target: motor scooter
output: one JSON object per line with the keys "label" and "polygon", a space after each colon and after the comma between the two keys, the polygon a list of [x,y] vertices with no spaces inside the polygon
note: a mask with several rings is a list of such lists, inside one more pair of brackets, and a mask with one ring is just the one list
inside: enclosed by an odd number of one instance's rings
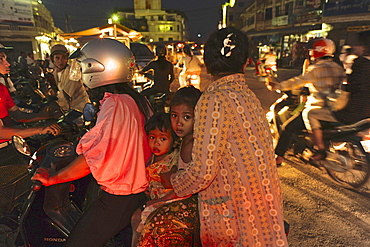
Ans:
{"label": "motor scooter", "polygon": [[[58,247],[63,246],[76,223],[83,213],[97,197],[100,190],[98,185],[91,175],[85,177],[75,181],[44,187],[37,181],[31,181],[30,179],[38,167],[45,167],[53,169],[57,171],[65,167],[76,158],[75,148],[81,136],[96,123],[96,108],[91,104],[87,104],[84,109],[84,121],[82,126],[77,125],[74,120],[81,113],[72,111],[57,123],[62,126],[63,134],[41,146],[36,152],[32,154],[26,141],[17,136],[13,136],[13,144],[16,149],[30,160],[27,170],[22,178],[24,182],[22,196],[14,196],[20,199],[16,206],[8,213],[1,215],[0,222],[0,246],[9,247],[19,246],[42,247]],[[106,246],[121,246],[123,247],[131,245],[131,227],[126,227],[106,244]],[[12,181],[15,188],[19,186],[19,179]],[[6,174],[0,174],[0,181]],[[12,197],[12,202],[16,199]]]}
{"label": "motor scooter", "polygon": [[[333,179],[345,187],[354,188],[360,188],[368,181],[370,174],[370,119],[365,119],[351,125],[346,125],[339,123],[334,123],[321,121],[326,149],[327,156],[326,159],[315,162],[309,159],[315,151],[313,141],[309,133],[304,129],[297,132],[289,146],[289,153],[308,164],[324,168]],[[275,109],[281,102],[286,101],[289,97],[285,92],[282,97],[272,104],[269,111],[266,116],[269,123],[271,132],[273,136],[275,146],[280,136],[281,125],[291,117],[293,111],[295,111],[300,104],[295,103],[285,105],[279,109]]]}
{"label": "motor scooter", "polygon": [[0,227],[0,246],[61,246],[81,214],[84,203],[84,195],[90,182],[91,178],[87,177],[72,183],[66,183],[59,185],[43,187],[33,183],[30,179],[38,167],[43,166],[48,167],[51,163],[58,170],[69,164],[77,156],[75,152],[75,146],[79,138],[84,132],[81,126],[76,126],[75,119],[80,117],[81,113],[76,111],[72,111],[57,122],[62,127],[62,134],[56,137],[52,137],[49,134],[41,135],[46,140],[36,152],[32,154],[31,149],[28,145],[25,140],[18,136],[13,136],[12,141],[13,148],[29,159],[29,163],[11,165],[0,168],[0,181],[2,181],[2,185],[0,189],[1,198],[5,198],[8,200],[1,202]]}

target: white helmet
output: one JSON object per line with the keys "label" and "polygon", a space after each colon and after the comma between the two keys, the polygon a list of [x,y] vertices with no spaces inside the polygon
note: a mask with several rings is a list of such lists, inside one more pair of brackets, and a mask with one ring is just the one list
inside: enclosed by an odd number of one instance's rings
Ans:
{"label": "white helmet", "polygon": [[80,49],[73,53],[70,57],[71,59],[76,58],[81,67],[82,79],[86,86],[91,89],[106,85],[132,81],[131,80],[133,75],[133,69],[135,65],[134,57],[130,49],[128,48],[122,43],[116,40],[106,38],[102,39],[95,39],[88,42]]}

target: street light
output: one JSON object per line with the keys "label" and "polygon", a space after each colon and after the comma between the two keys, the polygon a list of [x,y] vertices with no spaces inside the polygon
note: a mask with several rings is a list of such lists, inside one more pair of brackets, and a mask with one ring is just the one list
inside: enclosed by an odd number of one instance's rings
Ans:
{"label": "street light", "polygon": [[230,0],[230,1],[223,4],[222,7],[222,26],[220,27],[225,28],[226,28],[226,21],[227,11],[227,7],[234,7],[236,1],[234,0]]}
{"label": "street light", "polygon": [[118,15],[112,15],[112,17],[108,19],[108,24],[114,24],[113,27],[114,39],[117,39],[117,29],[116,24],[119,20],[119,19]]}

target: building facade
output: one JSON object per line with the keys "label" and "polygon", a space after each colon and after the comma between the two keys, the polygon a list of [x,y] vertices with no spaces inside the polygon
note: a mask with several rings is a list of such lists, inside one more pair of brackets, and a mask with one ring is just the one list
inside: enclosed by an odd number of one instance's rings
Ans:
{"label": "building facade", "polygon": [[21,51],[34,53],[35,59],[43,59],[46,53],[50,53],[50,46],[56,39],[58,33],[62,33],[62,31],[54,26],[54,22],[50,12],[42,3],[41,1],[32,0],[24,0],[12,1],[0,0],[0,4],[4,7],[0,11],[0,42],[4,45],[13,47],[15,51],[8,54],[11,61],[15,61]]}
{"label": "building facade", "polygon": [[249,5],[231,25],[235,26],[246,32],[250,40],[249,45],[250,53],[252,57],[257,58],[263,53],[272,48],[273,48],[278,57],[280,66],[300,66],[307,55],[307,44],[309,40],[316,38],[324,37],[331,38],[337,45],[337,51],[343,44],[350,44],[355,42],[355,33],[361,30],[368,29],[370,24],[369,0],[344,0],[340,1],[336,0],[256,0]]}
{"label": "building facade", "polygon": [[134,0],[134,10],[122,10],[116,13],[119,15],[120,23],[141,33],[143,37],[141,41],[146,43],[164,41],[185,40],[187,37],[185,18],[184,14],[178,11],[172,10],[163,10],[162,7],[161,0]]}

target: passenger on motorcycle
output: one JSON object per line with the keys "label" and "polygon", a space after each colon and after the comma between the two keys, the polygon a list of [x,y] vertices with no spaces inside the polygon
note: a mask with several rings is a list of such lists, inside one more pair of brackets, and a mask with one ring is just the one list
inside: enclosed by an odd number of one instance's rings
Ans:
{"label": "passenger on motorcycle", "polygon": [[335,50],[335,45],[333,41],[329,39],[319,39],[313,42],[313,43],[310,55],[315,59],[315,63],[308,67],[304,75],[292,78],[275,85],[274,81],[269,82],[268,88],[274,90],[278,89],[282,91],[286,91],[307,86],[310,92],[305,108],[302,113],[306,129],[312,133],[313,140],[318,150],[311,158],[313,160],[320,160],[326,158],[325,145],[323,140],[323,136],[320,121],[337,122],[331,111],[326,104],[326,96],[336,89],[340,87],[345,77],[344,71],[342,67],[333,61],[333,54]]}
{"label": "passenger on motorcycle", "polygon": [[[57,136],[60,132],[60,127],[54,124],[46,127],[21,128],[14,128],[12,121],[12,119],[21,122],[33,122],[51,118],[52,114],[42,113],[29,113],[21,112],[12,99],[8,90],[4,85],[0,83],[0,166],[17,164],[17,161],[22,160],[21,155],[16,151],[14,149],[11,144],[11,139],[13,135],[18,135],[24,138],[39,134],[51,133]],[[0,46],[0,74],[4,75],[9,73],[10,69],[9,68],[10,64],[7,60],[6,51],[9,49],[1,45]]]}
{"label": "passenger on motorcycle", "polygon": [[82,112],[84,106],[89,102],[89,97],[87,93],[81,80],[76,80],[70,77],[71,72],[71,68],[68,62],[68,51],[64,45],[58,44],[51,47],[51,53],[50,57],[55,69],[53,73],[58,89],[58,103],[63,111],[68,111],[73,109]]}
{"label": "passenger on motorcycle", "polygon": [[145,200],[144,192],[148,185],[145,168],[145,163],[150,155],[147,137],[144,128],[145,121],[152,115],[151,108],[144,96],[135,91],[129,84],[133,75],[134,59],[131,51],[121,42],[111,39],[95,39],[85,44],[82,48],[71,55],[80,63],[82,70],[82,79],[91,92],[94,102],[100,103],[96,125],[80,139],[76,151],[79,155],[73,162],[63,169],[55,173],[45,168],[38,170],[33,179],[38,180],[46,186],[72,181],[83,177],[91,173],[94,178],[101,187],[100,195],[93,203],[89,209],[85,211],[68,238],[66,245],[71,247],[82,246],[103,246],[107,241],[118,233],[126,226],[130,224],[131,215]]}

